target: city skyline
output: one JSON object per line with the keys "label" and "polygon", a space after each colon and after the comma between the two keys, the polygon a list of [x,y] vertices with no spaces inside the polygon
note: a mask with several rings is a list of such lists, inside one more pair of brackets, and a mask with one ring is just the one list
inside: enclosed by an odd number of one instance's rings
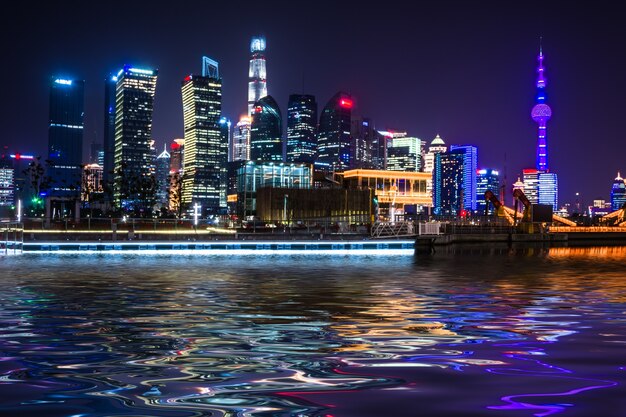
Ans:
{"label": "city skyline", "polygon": [[[93,139],[103,142],[104,79],[123,64],[159,69],[159,81],[156,90],[153,132],[158,148],[183,134],[179,81],[195,69],[198,57],[208,54],[220,62],[224,93],[223,114],[233,120],[246,113],[249,48],[250,37],[261,32],[267,40],[268,93],[277,99],[282,114],[286,114],[289,93],[315,94],[318,103],[327,103],[336,91],[346,90],[354,98],[354,115],[372,118],[378,128],[400,129],[429,143],[439,133],[448,144],[472,144],[480,148],[480,167],[496,168],[506,175],[509,190],[523,168],[534,165],[537,126],[527,115],[535,96],[534,83],[539,37],[543,35],[543,51],[547,58],[551,105],[556,115],[550,122],[550,167],[559,173],[560,202],[572,202],[579,191],[587,204],[597,197],[608,199],[611,182],[617,170],[626,170],[619,152],[615,152],[622,130],[619,116],[625,96],[625,81],[618,76],[626,65],[618,43],[623,30],[609,10],[566,9],[548,5],[540,17],[531,6],[520,6],[508,14],[503,6],[484,4],[476,9],[451,2],[456,7],[428,6],[420,11],[419,24],[410,34],[401,29],[410,9],[399,5],[395,11],[381,14],[363,12],[359,18],[347,14],[343,25],[301,40],[288,36],[297,24],[287,10],[244,19],[235,29],[219,22],[195,42],[188,42],[177,11],[159,6],[138,21],[124,20],[103,9],[97,12],[112,18],[98,23],[81,5],[72,8],[44,6],[28,18],[32,26],[4,28],[19,35],[8,47],[9,62],[22,62],[31,85],[7,86],[3,114],[13,116],[4,124],[3,143],[17,151],[44,154],[47,140],[46,124],[48,90],[44,87],[52,74],[85,81],[85,120],[84,149]],[[37,34],[79,17],[88,30],[68,25],[43,38]],[[127,43],[114,42],[120,36],[106,30],[124,22],[130,36]],[[355,29],[364,22],[376,22],[380,29],[370,34]],[[148,24],[164,27],[171,22],[164,34],[149,37]],[[310,17],[322,26],[330,20],[312,9]],[[591,158],[603,158],[603,163],[586,170],[581,169]],[[344,36],[343,49],[331,42],[338,36]],[[17,109],[28,105],[27,119]],[[381,59],[381,64],[364,65],[372,59]],[[221,29],[222,35],[216,38],[210,34]],[[464,20],[467,12],[476,18]]]}

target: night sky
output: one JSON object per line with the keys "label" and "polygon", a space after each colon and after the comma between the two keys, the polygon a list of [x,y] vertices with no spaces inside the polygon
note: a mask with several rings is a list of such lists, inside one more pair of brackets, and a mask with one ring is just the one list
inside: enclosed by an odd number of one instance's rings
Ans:
{"label": "night sky", "polygon": [[41,6],[20,2],[21,11],[6,15],[2,26],[3,62],[1,145],[9,145],[13,151],[41,155],[46,154],[49,84],[52,75],[86,80],[85,157],[93,140],[103,141],[104,78],[127,64],[159,69],[152,134],[159,146],[183,135],[180,83],[187,74],[200,72],[202,54],[218,60],[223,81],[223,113],[235,122],[246,111],[249,43],[252,34],[265,34],[267,41],[268,92],[278,100],[284,116],[289,93],[315,94],[320,110],[335,92],[343,89],[355,97],[355,114],[374,118],[378,129],[400,129],[430,142],[438,132],[448,144],[473,144],[479,147],[479,166],[506,170],[509,187],[525,167],[534,168],[537,129],[529,114],[533,106],[539,37],[543,35],[548,99],[554,115],[548,126],[549,167],[560,176],[560,203],[574,202],[579,191],[585,204],[596,198],[609,199],[610,186],[618,170],[626,171],[624,137],[626,118],[626,28],[616,7],[602,1],[590,3],[594,7],[560,6],[550,2],[414,2],[410,6],[387,1],[372,9],[363,2],[240,2],[171,2],[169,7],[150,2],[54,2]]}

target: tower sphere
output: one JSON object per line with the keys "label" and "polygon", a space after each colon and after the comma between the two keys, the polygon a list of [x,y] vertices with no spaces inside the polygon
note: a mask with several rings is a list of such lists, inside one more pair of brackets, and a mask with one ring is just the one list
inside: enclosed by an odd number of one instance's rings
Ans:
{"label": "tower sphere", "polygon": [[541,103],[534,106],[531,111],[531,118],[536,122],[542,121],[540,120],[546,121],[550,119],[552,114],[551,108],[546,104]]}

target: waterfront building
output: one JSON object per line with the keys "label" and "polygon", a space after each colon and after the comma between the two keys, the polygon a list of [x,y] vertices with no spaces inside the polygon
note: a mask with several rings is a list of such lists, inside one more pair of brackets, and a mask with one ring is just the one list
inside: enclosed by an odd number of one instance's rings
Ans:
{"label": "waterfront building", "polygon": [[[431,142],[428,148],[428,150],[424,155],[424,172],[432,173],[434,170],[435,155],[438,153],[447,152],[447,147],[443,139],[442,139],[438,133],[435,138]],[[427,187],[428,192],[432,194],[432,190],[433,186],[432,180],[428,182]]]}
{"label": "waterfront building", "polygon": [[251,121],[251,117],[247,116],[241,116],[233,131],[232,138],[231,155],[230,162],[241,161],[246,161],[250,159],[250,143]]}
{"label": "waterfront building", "polygon": [[[214,68],[207,72],[210,76],[189,75],[182,82],[183,111],[185,143],[182,197],[181,203],[184,209],[190,210],[196,204],[200,205],[202,214],[217,214],[225,210],[226,182],[226,167],[228,156],[228,136],[224,134],[221,122],[222,88],[222,82],[219,76],[218,63],[209,59],[209,65]],[[205,64],[208,58],[202,60]]]}
{"label": "waterfront building", "polygon": [[247,163],[238,163],[236,178],[236,195],[229,195],[228,201],[236,206],[236,212],[239,217],[243,219],[256,213],[256,196],[257,190],[264,187],[281,188],[312,188],[313,168],[311,164],[294,164],[248,161]]}
{"label": "waterfront building", "polygon": [[619,171],[612,185],[611,196],[611,210],[618,210],[622,208],[626,202],[626,181],[621,176]]}
{"label": "waterfront building", "polygon": [[556,173],[550,172],[539,172],[538,179],[538,198],[539,204],[550,205],[552,206],[554,211],[558,210],[558,178]]}
{"label": "waterfront building", "polygon": [[[113,181],[114,175],[115,145],[115,122],[116,101],[117,75],[110,75],[105,81],[104,121],[103,152],[103,161],[98,163],[103,166],[103,179],[107,189],[110,188]],[[108,199],[112,196],[106,195]]]}
{"label": "waterfront building", "polygon": [[432,175],[433,180],[433,189],[432,193],[434,212],[435,214],[454,215],[461,213],[463,199],[461,195],[464,185],[464,157],[462,153],[448,152],[436,154],[434,168]]}
{"label": "waterfront building", "polygon": [[316,167],[326,172],[337,171],[342,171],[350,167],[353,157],[351,154],[351,113],[353,105],[353,100],[349,94],[342,92],[338,92],[331,98],[322,111],[320,118],[317,141],[318,145],[318,155],[315,163]]}
{"label": "waterfront building", "polygon": [[422,166],[421,161],[421,154],[422,142],[419,138],[403,136],[404,137],[394,137],[387,140],[387,160],[386,169],[394,171],[408,171],[417,172],[421,171]]}
{"label": "waterfront building", "polygon": [[476,176],[478,161],[477,152],[477,148],[474,146],[465,145],[461,146],[457,145],[452,145],[450,148],[450,152],[457,152],[462,153],[464,158],[463,169],[463,188],[462,192],[463,202],[463,208],[467,210],[476,211],[476,187],[477,181]]}
{"label": "waterfront building", "polygon": [[313,95],[293,94],[289,96],[287,115],[287,139],[286,158],[287,162],[314,163],[317,147],[316,135],[317,131],[317,103]]}
{"label": "waterfront building", "polygon": [[252,116],[256,104],[259,100],[268,95],[267,89],[266,64],[265,52],[266,48],[266,41],[264,36],[255,36],[251,38],[250,49],[251,55],[249,65],[248,98],[248,116]]}
{"label": "waterfront building", "polygon": [[48,130],[48,153],[51,164],[47,173],[51,180],[50,193],[54,197],[76,198],[80,197],[82,154],[83,150],[84,106],[84,81],[58,78],[53,78],[50,87],[49,123]]}
{"label": "waterfront building", "polygon": [[252,116],[250,138],[250,160],[269,162],[271,161],[278,162],[283,162],[282,135],[282,118],[279,106],[272,96],[268,95],[258,100],[255,104]]}
{"label": "waterfront building", "polygon": [[41,192],[47,193],[47,189],[43,189],[39,185],[45,181],[42,175],[39,180],[33,178],[33,173],[29,166],[32,164],[43,164],[31,154],[21,153],[18,152],[14,153],[8,153],[13,170],[13,178],[14,200],[21,200],[25,208],[33,202],[39,202]]}
{"label": "waterfront building", "polygon": [[0,207],[12,207],[15,201],[14,176],[14,170],[11,158],[8,153],[3,152],[0,156]]}
{"label": "waterfront building", "polygon": [[539,171],[535,169],[523,169],[522,173],[523,183],[523,191],[528,200],[533,204],[539,204]]}
{"label": "waterfront building", "polygon": [[157,185],[156,202],[163,207],[167,207],[169,199],[169,188],[170,180],[169,176],[170,172],[171,156],[167,149],[167,144],[165,144],[163,151],[158,156],[156,160],[156,173],[155,171]]}
{"label": "waterfront building", "polygon": [[116,205],[122,209],[150,212],[154,201],[154,195],[145,184],[150,180],[153,155],[150,146],[154,100],[157,78],[157,70],[137,68],[126,65],[117,73],[116,94],[115,124],[114,171],[114,200]]}
{"label": "waterfront building", "polygon": [[491,214],[493,213],[493,205],[489,203],[489,211],[485,213],[485,210],[487,206],[487,202],[484,195],[487,190],[490,190],[494,195],[499,196],[500,188],[499,171],[492,169],[480,169],[476,171],[476,179],[477,183],[476,188],[477,193],[476,198],[477,210],[478,214]]}

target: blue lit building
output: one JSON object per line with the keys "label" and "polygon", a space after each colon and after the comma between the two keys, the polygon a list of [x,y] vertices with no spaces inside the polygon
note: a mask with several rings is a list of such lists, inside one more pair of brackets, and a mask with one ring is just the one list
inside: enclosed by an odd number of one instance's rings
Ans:
{"label": "blue lit building", "polygon": [[313,95],[309,95],[291,94],[289,98],[287,116],[287,139],[286,160],[290,162],[314,163],[317,146],[316,134],[317,130],[317,103]]}
{"label": "blue lit building", "polygon": [[171,157],[167,149],[167,144],[166,144],[162,153],[156,157],[155,171],[157,186],[157,194],[156,199],[158,204],[162,207],[168,207],[169,197],[169,187],[170,161]]}
{"label": "blue lit building", "polygon": [[463,155],[464,164],[463,167],[463,198],[463,208],[467,210],[475,211],[477,206],[476,203],[476,187],[477,181],[476,177],[477,167],[477,148],[474,146],[462,145],[464,146],[454,145],[450,145],[450,152],[455,153],[459,153]]}
{"label": "blue lit building", "polygon": [[[476,171],[476,191],[477,193],[476,198],[477,210],[478,214],[485,214],[485,210],[487,205],[484,195],[487,190],[493,191],[494,195],[499,196],[500,192],[500,188],[499,171],[492,169],[480,169]],[[490,203],[488,214],[493,214],[493,207]]]}
{"label": "blue lit building", "polygon": [[621,209],[626,202],[626,182],[621,176],[619,171],[614,181],[612,186],[611,195],[611,210],[617,210]]}
{"label": "blue lit building", "polygon": [[152,133],[152,120],[157,77],[157,70],[134,68],[127,65],[117,73],[116,90],[115,125],[114,156],[114,200],[116,205],[122,209],[134,211],[138,214],[147,214],[151,212],[156,200],[156,195],[151,191],[148,185],[151,180],[153,165],[153,152],[150,145]]}
{"label": "blue lit building", "polygon": [[465,182],[466,178],[464,174],[465,157],[464,152],[454,151],[439,153],[435,154],[433,177],[433,210],[435,214],[442,215],[456,215],[460,214],[463,207]]}
{"label": "blue lit building", "polygon": [[337,170],[342,171],[350,167],[354,157],[351,153],[351,112],[353,105],[352,97],[348,94],[343,92],[338,92],[328,102],[321,113],[320,118],[317,142],[318,155],[315,164],[317,168],[328,172]]}
{"label": "blue lit building", "polygon": [[250,160],[256,161],[273,162],[283,162],[282,135],[282,117],[278,104],[272,96],[267,95],[256,102],[252,112],[252,116],[250,138]]}
{"label": "blue lit building", "polygon": [[58,78],[53,78],[50,87],[50,99],[48,137],[48,153],[51,164],[48,174],[51,179],[50,192],[51,196],[76,198],[80,197],[82,155],[83,151],[84,81]]}

